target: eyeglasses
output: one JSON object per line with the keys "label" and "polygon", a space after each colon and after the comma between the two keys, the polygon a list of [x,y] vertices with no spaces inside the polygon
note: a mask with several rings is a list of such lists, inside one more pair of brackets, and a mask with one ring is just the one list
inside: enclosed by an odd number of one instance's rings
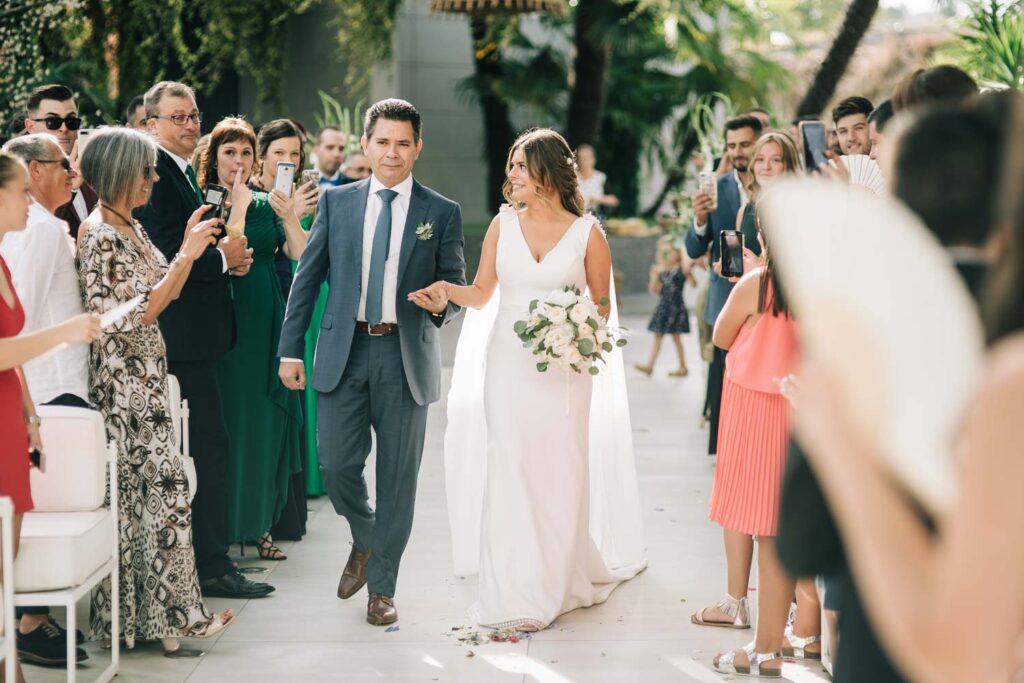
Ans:
{"label": "eyeglasses", "polygon": [[170,120],[174,125],[182,126],[190,121],[198,125],[202,122],[202,113],[200,112],[190,114],[180,114],[168,116],[157,116],[153,118]]}
{"label": "eyeglasses", "polygon": [[76,131],[81,127],[83,120],[79,117],[73,114],[62,118],[55,115],[47,116],[43,118],[33,118],[32,121],[41,122],[45,122],[46,128],[54,131],[59,130],[64,124],[69,131]]}
{"label": "eyeglasses", "polygon": [[29,159],[29,161],[35,161],[39,163],[49,164],[53,163],[56,164],[60,164],[65,172],[71,173],[73,170],[70,160],[66,157],[59,159]]}

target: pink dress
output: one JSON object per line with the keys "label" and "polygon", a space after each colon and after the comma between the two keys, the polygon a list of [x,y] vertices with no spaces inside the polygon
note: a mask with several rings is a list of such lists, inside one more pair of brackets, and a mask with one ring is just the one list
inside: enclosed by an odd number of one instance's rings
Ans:
{"label": "pink dress", "polygon": [[743,326],[728,353],[723,388],[716,470],[710,504],[710,518],[725,528],[756,536],[773,536],[777,534],[780,490],[790,431],[789,407],[773,380],[793,372],[797,358],[798,344],[796,327],[788,315],[772,316],[769,304],[753,327]]}

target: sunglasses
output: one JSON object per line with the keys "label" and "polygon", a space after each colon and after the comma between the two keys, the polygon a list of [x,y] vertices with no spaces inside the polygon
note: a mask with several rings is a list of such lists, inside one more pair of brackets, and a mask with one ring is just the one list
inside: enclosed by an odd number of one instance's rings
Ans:
{"label": "sunglasses", "polygon": [[60,164],[65,172],[71,173],[73,169],[70,160],[66,157],[54,160],[52,159],[30,159],[30,161],[35,161],[39,163],[50,164]]}
{"label": "sunglasses", "polygon": [[59,130],[64,124],[69,131],[77,131],[81,126],[84,119],[72,114],[63,118],[53,115],[42,118],[33,118],[32,121],[41,122],[45,122],[46,128],[54,131]]}

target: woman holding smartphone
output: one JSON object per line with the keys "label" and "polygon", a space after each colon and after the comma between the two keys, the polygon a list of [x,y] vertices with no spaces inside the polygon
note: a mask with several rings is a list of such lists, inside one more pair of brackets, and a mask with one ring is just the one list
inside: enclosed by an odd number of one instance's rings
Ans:
{"label": "woman holding smartphone", "polygon": [[256,541],[261,559],[284,560],[286,556],[275,546],[269,529],[278,521],[288,499],[291,476],[301,470],[300,444],[301,412],[299,397],[284,387],[277,375],[276,342],[284,316],[285,303],[274,267],[276,253],[283,253],[290,261],[298,260],[306,246],[306,236],[293,209],[293,199],[275,190],[268,193],[251,190],[248,184],[257,164],[257,137],[250,124],[240,118],[225,118],[211,132],[210,145],[199,169],[199,182],[205,193],[214,184],[230,189],[230,211],[226,223],[228,232],[244,232],[254,256],[249,273],[234,279],[232,285],[237,333],[235,346],[216,364],[225,420],[230,437],[229,482],[229,533],[232,542]]}
{"label": "woman holding smartphone", "polygon": [[[60,344],[89,343],[99,337],[101,330],[98,314],[82,314],[57,325],[21,336],[25,315],[13,286],[10,271],[0,256],[0,435],[0,496],[8,496],[12,501],[14,510],[13,529],[13,547],[16,556],[23,514],[33,509],[29,480],[30,451],[41,452],[40,421],[20,369],[22,364],[47,352]],[[28,173],[22,161],[12,154],[0,150],[0,241],[6,233],[25,229],[31,198],[28,192]],[[16,676],[18,683],[24,682],[19,664]]]}

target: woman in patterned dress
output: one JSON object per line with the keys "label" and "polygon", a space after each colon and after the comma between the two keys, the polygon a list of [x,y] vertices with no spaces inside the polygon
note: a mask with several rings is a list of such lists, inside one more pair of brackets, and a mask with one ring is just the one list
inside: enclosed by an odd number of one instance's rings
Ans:
{"label": "woman in patterned dress", "polygon": [[[170,417],[165,343],[156,323],[157,317],[179,294],[194,261],[214,239],[221,226],[219,219],[200,222],[206,207],[198,209],[189,220],[182,248],[169,265],[131,214],[132,209],[147,203],[152,184],[160,180],[155,171],[156,145],[149,137],[132,129],[112,128],[97,132],[81,159],[82,176],[100,195],[100,203],[81,228],[78,267],[87,310],[102,314],[139,297],[139,303],[119,321],[109,326],[90,349],[90,398],[103,414],[109,438],[118,446],[121,623],[126,644],[131,649],[137,640],[161,640],[168,655],[178,649],[177,637],[207,638],[224,629],[234,617],[230,610],[212,616],[202,604],[192,543],[189,486]],[[106,638],[119,635],[110,633],[110,585],[105,583],[93,593],[93,632]]]}

